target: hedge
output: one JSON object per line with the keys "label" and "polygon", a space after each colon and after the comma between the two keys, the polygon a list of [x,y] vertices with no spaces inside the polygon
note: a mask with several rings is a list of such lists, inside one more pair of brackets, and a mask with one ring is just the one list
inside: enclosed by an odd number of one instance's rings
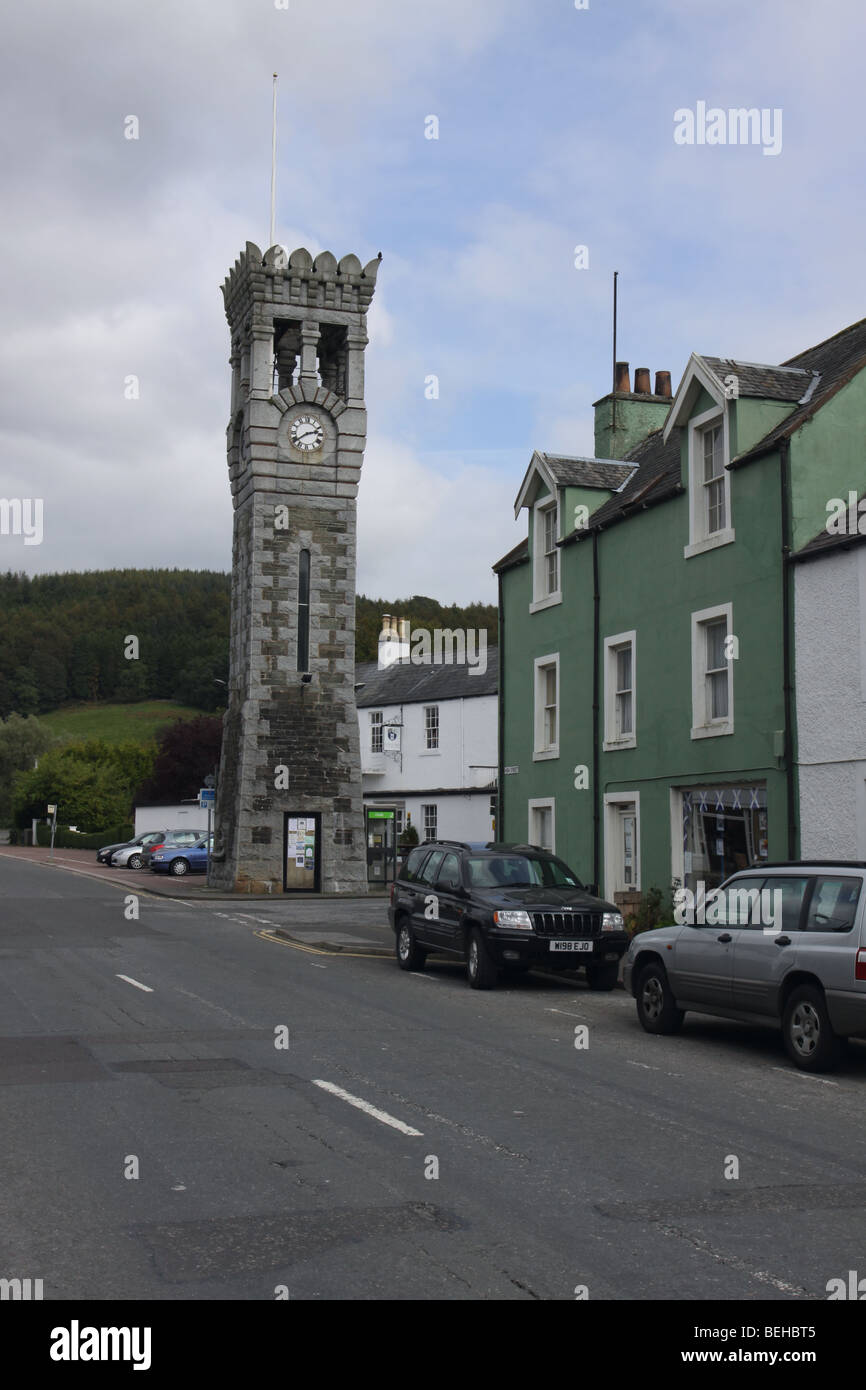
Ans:
{"label": "hedge", "polygon": [[[107,845],[125,843],[135,837],[134,825],[124,825],[101,832],[86,834],[72,831],[65,827],[57,827],[54,844],[58,848],[73,848],[97,850]],[[37,844],[46,848],[51,842],[51,826],[40,822],[37,826]]]}

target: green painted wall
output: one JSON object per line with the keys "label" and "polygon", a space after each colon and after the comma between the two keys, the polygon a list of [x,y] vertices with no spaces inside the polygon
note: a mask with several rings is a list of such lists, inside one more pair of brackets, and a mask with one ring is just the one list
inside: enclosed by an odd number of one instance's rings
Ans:
{"label": "green painted wall", "polygon": [[730,421],[730,450],[732,459],[744,453],[753,447],[793,411],[793,406],[784,403],[746,398],[740,398],[731,402]]}
{"label": "green painted wall", "polygon": [[792,437],[790,455],[792,498],[792,541],[795,550],[806,544],[825,526],[828,516],[826,503],[833,497],[847,500],[849,490],[862,494],[866,488],[866,450],[862,422],[866,414],[866,372],[862,372],[827,402],[810,422],[806,424]]}
{"label": "green painted wall", "polygon": [[[601,638],[636,629],[636,748],[601,753],[599,792],[640,791],[642,886],[669,888],[671,875],[670,788],[716,781],[767,781],[770,858],[786,857],[785,779],[774,750],[774,732],[783,728],[780,540],[778,462],[773,457],[732,474],[732,508],[736,542],[685,561],[682,551],[688,540],[688,497],[677,497],[600,533]],[[574,768],[581,763],[592,768],[592,539],[562,547],[563,587],[568,601],[530,616],[530,565],[515,568],[502,576],[506,621],[504,765],[517,765],[520,772],[503,778],[503,837],[513,841],[527,838],[529,798],[556,798],[556,849],[584,878],[592,878],[593,793],[574,788]],[[734,735],[692,741],[691,612],[727,602],[733,603],[733,626],[740,652],[734,668]],[[533,659],[556,652],[560,655],[560,757],[533,762]]]}

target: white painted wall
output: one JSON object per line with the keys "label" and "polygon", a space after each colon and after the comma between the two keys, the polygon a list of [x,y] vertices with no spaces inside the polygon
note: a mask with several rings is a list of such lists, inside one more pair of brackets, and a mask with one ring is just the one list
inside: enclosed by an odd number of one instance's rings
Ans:
{"label": "white painted wall", "polygon": [[207,833],[207,811],[201,811],[196,803],[171,806],[138,806],[135,811],[135,836],[152,831],[186,829],[199,829],[201,834]]}
{"label": "white painted wall", "polygon": [[866,546],[858,545],[849,550],[830,551],[824,557],[795,566],[795,663],[800,795],[801,847],[802,857],[866,859]]}
{"label": "white painted wall", "polygon": [[[488,785],[496,779],[497,747],[497,695],[438,701],[439,715],[439,749],[426,749],[424,704],[386,705],[374,707],[382,712],[385,726],[391,719],[401,721],[401,756],[371,752],[371,708],[358,710],[364,801],[389,800],[404,805],[420,835],[424,837],[421,807],[426,801],[438,806],[438,831],[439,837],[486,841],[493,835]],[[477,793],[443,796],[406,796],[406,792],[422,792],[426,788],[464,789],[479,788]]]}

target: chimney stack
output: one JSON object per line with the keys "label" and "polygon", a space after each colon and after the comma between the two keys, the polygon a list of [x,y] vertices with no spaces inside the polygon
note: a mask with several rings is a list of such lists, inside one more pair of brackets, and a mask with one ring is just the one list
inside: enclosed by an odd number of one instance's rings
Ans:
{"label": "chimney stack", "polygon": [[637,368],[635,372],[634,385],[634,392],[640,394],[651,394],[650,370],[647,368]]}
{"label": "chimney stack", "polygon": [[617,362],[615,375],[616,383],[615,389],[617,393],[631,393],[628,362]]}
{"label": "chimney stack", "polygon": [[655,395],[670,398],[672,394],[671,385],[671,375],[669,371],[657,371],[655,378]]}

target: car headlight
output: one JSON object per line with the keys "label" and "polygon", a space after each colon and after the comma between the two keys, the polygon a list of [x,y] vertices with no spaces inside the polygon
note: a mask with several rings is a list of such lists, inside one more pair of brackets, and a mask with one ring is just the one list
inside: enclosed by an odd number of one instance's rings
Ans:
{"label": "car headlight", "polygon": [[152,856],[153,859],[161,861],[165,859],[165,855],[158,853]]}
{"label": "car headlight", "polygon": [[619,912],[613,913],[604,913],[602,919],[602,931],[624,931],[624,926],[623,917]]}
{"label": "car headlight", "polygon": [[522,910],[505,910],[494,912],[493,917],[495,925],[502,927],[532,930],[532,924],[529,914]]}

